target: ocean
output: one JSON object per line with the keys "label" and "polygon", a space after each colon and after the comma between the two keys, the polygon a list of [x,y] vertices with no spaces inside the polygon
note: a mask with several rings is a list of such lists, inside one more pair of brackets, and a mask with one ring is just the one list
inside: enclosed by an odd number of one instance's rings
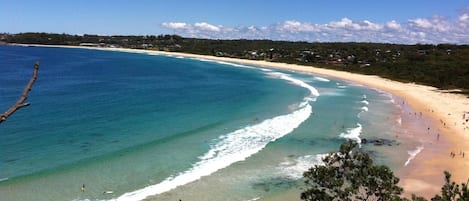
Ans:
{"label": "ocean", "polygon": [[[360,142],[364,139],[387,139],[393,146],[377,146],[361,144],[377,162],[397,169],[410,162],[421,142],[406,136],[408,130],[401,125],[407,111],[399,98],[379,90],[328,77],[239,64],[160,55],[72,48],[0,46],[0,112],[6,111],[18,98],[32,73],[34,61],[40,61],[39,75],[28,100],[32,106],[21,109],[0,125],[0,193],[3,200],[143,200],[275,200],[286,195],[291,200],[298,200],[302,187],[302,173],[311,167],[321,163],[321,156],[329,152],[337,151],[340,144],[350,139]],[[80,190],[85,184],[85,192]]]}

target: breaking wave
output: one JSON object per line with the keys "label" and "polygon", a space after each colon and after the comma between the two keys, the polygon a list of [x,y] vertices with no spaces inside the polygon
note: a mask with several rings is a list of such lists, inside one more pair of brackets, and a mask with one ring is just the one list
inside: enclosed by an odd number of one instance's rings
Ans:
{"label": "breaking wave", "polygon": [[112,200],[126,201],[129,200],[142,200],[149,196],[158,194],[169,191],[175,188],[198,180],[205,176],[210,175],[221,169],[225,168],[234,163],[245,160],[254,154],[259,152],[270,143],[290,133],[311,116],[312,112],[312,106],[308,103],[314,100],[311,96],[315,97],[319,96],[319,92],[313,87],[300,80],[294,78],[284,73],[272,72],[266,72],[267,74],[290,82],[294,84],[308,89],[312,94],[306,98],[299,105],[297,110],[289,114],[279,116],[265,120],[261,123],[245,127],[230,133],[221,136],[216,140],[217,142],[211,146],[209,151],[198,158],[201,160],[196,163],[189,169],[180,173],[176,176],[167,178],[163,181],[157,184],[148,186],[141,189],[126,193]]}

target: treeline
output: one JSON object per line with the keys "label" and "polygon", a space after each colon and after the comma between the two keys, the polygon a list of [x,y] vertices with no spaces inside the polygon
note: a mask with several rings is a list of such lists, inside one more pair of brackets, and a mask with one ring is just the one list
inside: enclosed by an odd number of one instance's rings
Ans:
{"label": "treeline", "polygon": [[19,34],[0,34],[0,39],[5,43],[43,44],[58,45],[90,45],[104,47],[118,47],[180,52],[227,57],[289,63],[315,66],[365,74],[370,74],[405,82],[413,82],[437,87],[443,89],[462,89],[466,94],[469,90],[469,45],[438,44],[438,45],[418,44],[414,45],[367,43],[319,43],[261,40],[220,40],[185,38],[175,35],[143,36],[119,36],[77,35],[41,33],[21,33]]}

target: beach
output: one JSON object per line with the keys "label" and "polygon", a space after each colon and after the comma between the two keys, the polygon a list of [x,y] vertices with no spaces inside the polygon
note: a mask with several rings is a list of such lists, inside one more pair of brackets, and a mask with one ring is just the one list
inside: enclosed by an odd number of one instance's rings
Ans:
{"label": "beach", "polygon": [[[267,68],[273,68],[298,72],[315,74],[349,81],[388,92],[402,99],[402,105],[409,106],[415,113],[409,114],[409,118],[403,119],[406,121],[423,121],[429,128],[423,128],[419,127],[413,129],[423,129],[422,133],[427,132],[433,140],[422,142],[423,147],[409,165],[394,171],[401,179],[400,184],[405,190],[405,194],[409,195],[413,193],[429,198],[439,192],[440,188],[444,181],[443,171],[448,170],[452,175],[452,179],[458,183],[466,182],[469,177],[469,173],[467,169],[469,166],[469,156],[463,157],[462,153],[469,153],[469,129],[465,129],[468,125],[463,118],[464,112],[469,110],[469,99],[462,95],[454,94],[436,89],[437,88],[410,83],[404,83],[382,78],[375,76],[356,74],[352,73],[298,65],[260,61],[190,54],[182,53],[116,48],[99,48],[83,47],[61,46],[52,46],[50,47],[78,48],[141,53],[163,55],[178,57],[194,58],[251,65]],[[454,157],[449,153],[455,153]],[[469,115],[465,115],[467,120]]]}

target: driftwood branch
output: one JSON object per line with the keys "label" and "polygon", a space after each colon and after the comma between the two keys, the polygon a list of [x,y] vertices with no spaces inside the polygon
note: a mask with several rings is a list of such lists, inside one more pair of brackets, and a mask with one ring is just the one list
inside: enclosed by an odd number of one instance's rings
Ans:
{"label": "driftwood branch", "polygon": [[15,112],[20,109],[24,107],[26,107],[30,105],[30,103],[25,103],[31,90],[33,85],[37,79],[38,72],[39,68],[39,62],[37,62],[34,64],[34,68],[32,76],[30,80],[25,87],[21,96],[16,102],[15,104],[8,109],[5,113],[1,114],[0,115],[0,124],[4,121]]}

